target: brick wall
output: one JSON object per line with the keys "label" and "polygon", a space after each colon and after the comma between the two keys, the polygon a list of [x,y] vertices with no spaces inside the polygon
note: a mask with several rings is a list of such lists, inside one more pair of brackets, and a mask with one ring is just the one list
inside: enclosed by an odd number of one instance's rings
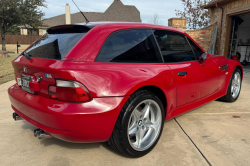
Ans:
{"label": "brick wall", "polygon": [[168,26],[170,26],[178,29],[184,31],[186,31],[187,21],[187,19],[185,18],[170,18],[168,21]]}
{"label": "brick wall", "polygon": [[217,25],[217,23],[213,23],[213,24],[203,28],[194,30],[187,30],[186,33],[192,38],[206,51],[208,51],[210,44],[214,29],[215,25]]}
{"label": "brick wall", "polygon": [[186,30],[187,22],[188,21],[184,18],[172,18],[168,20],[168,26],[170,26],[176,28],[185,32],[192,38],[206,51],[208,51],[210,44],[214,29],[214,26],[217,25],[217,22],[214,23],[206,27],[200,29],[192,30]]}

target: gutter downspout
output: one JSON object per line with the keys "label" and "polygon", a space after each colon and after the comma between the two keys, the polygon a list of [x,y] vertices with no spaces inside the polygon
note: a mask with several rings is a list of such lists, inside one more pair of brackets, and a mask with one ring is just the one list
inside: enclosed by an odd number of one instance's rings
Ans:
{"label": "gutter downspout", "polygon": [[219,7],[217,3],[216,2],[216,7],[220,8],[221,10],[221,20],[219,30],[218,34],[219,32],[218,46],[217,54],[220,54],[220,48],[221,38],[222,26],[223,18],[224,10],[220,5]]}

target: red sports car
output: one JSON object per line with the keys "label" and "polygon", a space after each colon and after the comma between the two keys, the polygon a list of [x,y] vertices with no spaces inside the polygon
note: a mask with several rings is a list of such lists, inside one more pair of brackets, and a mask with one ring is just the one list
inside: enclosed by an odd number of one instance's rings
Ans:
{"label": "red sports car", "polygon": [[156,25],[137,23],[110,23],[101,22],[97,23],[66,25],[58,26],[48,29],[46,34],[34,43],[12,62],[16,77],[17,83],[9,88],[8,92],[12,107],[14,111],[13,116],[15,120],[23,119],[38,127],[33,133],[40,138],[52,137],[71,142],[83,143],[94,142],[103,142],[107,141],[109,145],[123,154],[132,157],[140,157],[151,151],[157,143],[161,135],[163,127],[165,121],[219,98],[227,102],[232,102],[236,101],[240,93],[243,74],[242,64],[221,56],[207,54],[188,34],[173,28]]}

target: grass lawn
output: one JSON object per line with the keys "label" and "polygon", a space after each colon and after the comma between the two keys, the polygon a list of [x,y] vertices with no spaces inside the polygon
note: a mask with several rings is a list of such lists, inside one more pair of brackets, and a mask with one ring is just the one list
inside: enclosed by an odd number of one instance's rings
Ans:
{"label": "grass lawn", "polygon": [[13,59],[14,59],[19,55],[17,54],[9,54],[9,57],[5,58],[0,58],[0,84],[10,81],[15,79],[14,74],[14,70],[12,66],[12,63],[11,63]]}

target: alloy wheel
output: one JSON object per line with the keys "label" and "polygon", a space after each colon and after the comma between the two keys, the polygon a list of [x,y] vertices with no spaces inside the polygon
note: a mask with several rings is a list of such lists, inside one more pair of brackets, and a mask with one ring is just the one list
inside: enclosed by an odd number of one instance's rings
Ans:
{"label": "alloy wheel", "polygon": [[154,100],[148,99],[139,103],[134,109],[130,117],[127,131],[128,139],[130,144],[133,149],[139,151],[143,151],[149,148],[157,139],[160,132],[162,121],[162,116],[160,107]]}
{"label": "alloy wheel", "polygon": [[232,82],[231,88],[231,92],[232,96],[234,99],[238,97],[241,87],[241,78],[240,73],[236,72],[234,75]]}

